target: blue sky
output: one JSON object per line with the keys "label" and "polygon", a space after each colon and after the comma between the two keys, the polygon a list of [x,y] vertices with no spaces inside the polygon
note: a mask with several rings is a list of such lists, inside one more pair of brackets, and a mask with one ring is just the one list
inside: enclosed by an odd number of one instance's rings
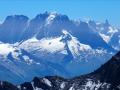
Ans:
{"label": "blue sky", "polygon": [[68,15],[71,19],[85,19],[90,18],[94,20],[103,22],[107,19],[108,19],[110,23],[118,27],[120,27],[120,0],[0,0],[0,21],[2,21],[4,20],[6,16],[10,15],[19,14],[27,15],[30,18],[32,18],[36,16],[37,14],[42,13],[46,11],[53,12],[51,11],[56,11],[56,12]]}

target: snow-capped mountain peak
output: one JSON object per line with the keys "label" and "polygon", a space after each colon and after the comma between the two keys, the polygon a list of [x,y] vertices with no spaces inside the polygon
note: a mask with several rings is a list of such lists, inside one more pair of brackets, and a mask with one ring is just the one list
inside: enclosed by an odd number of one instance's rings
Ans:
{"label": "snow-capped mountain peak", "polygon": [[72,36],[68,31],[63,29],[62,32],[63,33],[61,41],[66,42],[72,39]]}
{"label": "snow-capped mountain peak", "polygon": [[63,29],[62,32],[62,33],[66,35],[69,34],[70,34],[67,30]]}
{"label": "snow-capped mountain peak", "polygon": [[75,58],[80,55],[80,51],[85,51],[93,49],[88,45],[83,44],[79,42],[77,38],[71,35],[67,30],[64,30],[62,31],[64,35],[63,36],[62,40],[60,40],[65,42],[66,40],[66,43],[74,58]]}
{"label": "snow-capped mountain peak", "polygon": [[34,37],[30,39],[29,39],[26,41],[22,43],[21,48],[23,48],[27,50],[34,51],[34,50],[41,51],[46,51],[50,53],[53,53],[62,52],[66,50],[66,44],[67,46],[67,47],[75,58],[77,56],[80,54],[80,51],[87,51],[93,49],[88,45],[86,45],[79,42],[76,37],[72,36],[72,34],[71,34],[66,30],[62,30],[63,35],[62,35],[58,37],[44,38],[40,40],[39,40]]}

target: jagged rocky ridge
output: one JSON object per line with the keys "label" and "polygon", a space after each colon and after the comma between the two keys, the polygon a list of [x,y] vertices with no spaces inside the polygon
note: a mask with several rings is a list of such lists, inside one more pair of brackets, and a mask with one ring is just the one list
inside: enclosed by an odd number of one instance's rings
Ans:
{"label": "jagged rocky ridge", "polygon": [[[36,17],[31,20],[26,16],[22,15],[18,15],[8,16],[5,20],[0,26],[0,41],[7,43],[14,43],[29,39],[36,35],[37,39],[41,39],[47,37],[57,37],[61,35],[63,29],[68,30],[69,33],[70,31],[72,35],[78,38],[79,41],[81,41],[81,43],[87,44],[94,48],[103,47],[107,49],[108,50],[113,50],[113,48],[106,43],[101,37],[100,35],[93,30],[91,23],[90,24],[82,21],[78,21],[70,20],[68,17],[68,16],[55,13],[51,13],[45,12],[45,13],[37,15]],[[105,28],[106,31],[109,29]],[[93,27],[96,28],[97,26]],[[112,26],[111,29],[113,29]],[[8,34],[9,32],[9,35],[7,35]],[[105,25],[104,23],[103,25]],[[107,25],[106,27],[108,27]],[[6,38],[6,34],[7,36]],[[95,41],[97,42],[94,42]]]}
{"label": "jagged rocky ridge", "polygon": [[118,53],[114,56],[106,63],[100,67],[100,68],[93,72],[89,74],[88,74],[73,78],[74,79],[66,79],[56,76],[49,76],[41,78],[36,77],[30,82],[26,82],[22,84],[16,86],[8,83],[6,82],[2,82],[1,80],[0,85],[0,90],[120,90],[120,76],[119,78],[120,72],[120,52]]}

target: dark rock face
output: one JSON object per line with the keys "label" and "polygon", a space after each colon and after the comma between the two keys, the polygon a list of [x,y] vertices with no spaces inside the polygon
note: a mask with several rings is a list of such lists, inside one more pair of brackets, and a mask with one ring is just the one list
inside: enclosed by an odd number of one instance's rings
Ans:
{"label": "dark rock face", "polygon": [[49,76],[41,78],[36,77],[30,82],[26,82],[20,85],[16,86],[13,85],[9,83],[5,82],[0,82],[1,83],[0,86],[0,90],[120,90],[120,52],[118,53],[114,56],[105,64],[103,65],[97,70],[92,73],[85,75],[79,76],[81,77],[76,77],[72,79],[65,79],[60,77],[54,76]]}
{"label": "dark rock face", "polygon": [[7,82],[1,81],[0,82],[0,90],[19,90],[17,87]]}
{"label": "dark rock face", "polygon": [[93,73],[94,74],[98,77],[96,78],[99,78],[102,82],[106,82],[111,83],[112,87],[112,88],[116,88],[118,86],[119,88],[120,82],[120,52],[118,53],[114,56],[113,55],[112,59],[102,66],[100,67],[102,68],[100,68]]}
{"label": "dark rock face", "polygon": [[7,43],[14,43],[18,41],[20,41],[20,39],[22,35],[24,32],[24,31],[26,28],[28,21],[28,17],[27,17],[23,15],[16,15],[12,16],[8,16],[5,20],[3,24],[1,24],[0,29],[0,41]]}

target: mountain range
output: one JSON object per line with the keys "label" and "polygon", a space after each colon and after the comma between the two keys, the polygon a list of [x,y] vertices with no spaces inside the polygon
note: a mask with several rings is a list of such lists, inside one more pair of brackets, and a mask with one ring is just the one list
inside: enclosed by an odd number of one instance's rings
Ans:
{"label": "mountain range", "polygon": [[0,80],[5,81],[7,81],[16,85],[20,84],[27,81],[31,81],[34,77],[39,77],[41,78],[45,76],[59,76],[68,79],[68,80],[74,77],[90,73],[94,71],[107,62],[109,62],[108,60],[119,51],[120,47],[120,30],[117,28],[109,24],[108,20],[107,20],[103,23],[91,20],[87,21],[76,20],[72,20],[66,15],[61,15],[63,14],[44,12],[46,13],[38,14],[35,18],[31,19],[30,20],[27,16],[21,15],[15,15],[7,16],[5,20],[1,25],[0,23]]}

